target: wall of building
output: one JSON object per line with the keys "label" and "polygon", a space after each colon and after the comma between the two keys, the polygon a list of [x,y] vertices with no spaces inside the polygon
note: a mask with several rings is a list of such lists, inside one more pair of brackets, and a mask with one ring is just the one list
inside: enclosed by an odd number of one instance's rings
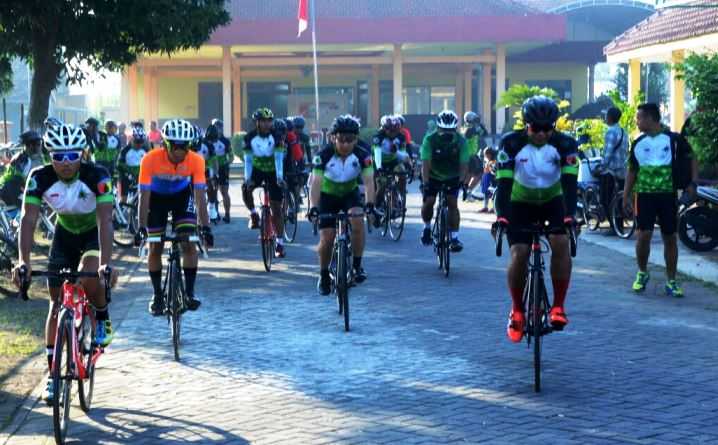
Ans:
{"label": "wall of building", "polygon": [[528,64],[515,63],[507,65],[507,76],[509,85],[517,83],[524,83],[528,81],[560,81],[571,80],[571,109],[575,110],[587,103],[588,89],[588,84],[587,67],[583,65],[566,63],[547,63],[543,64],[535,63]]}

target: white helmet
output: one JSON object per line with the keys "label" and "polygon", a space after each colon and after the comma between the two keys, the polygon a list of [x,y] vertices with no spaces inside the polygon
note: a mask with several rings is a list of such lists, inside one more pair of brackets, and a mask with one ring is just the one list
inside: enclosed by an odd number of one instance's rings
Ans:
{"label": "white helmet", "polygon": [[437,119],[437,127],[444,129],[456,129],[459,121],[458,117],[454,111],[448,110],[443,110],[438,114]]}
{"label": "white helmet", "polygon": [[469,111],[464,114],[464,116],[463,120],[465,124],[471,124],[476,122],[477,124],[480,120],[480,118],[478,114],[472,111]]}
{"label": "white helmet", "polygon": [[173,142],[184,142],[189,143],[193,141],[195,137],[195,131],[193,125],[188,121],[181,119],[168,120],[163,126],[161,132],[164,139]]}
{"label": "white helmet", "polygon": [[62,124],[58,125],[49,126],[43,138],[44,144],[47,149],[51,151],[57,151],[84,150],[87,145],[85,134],[82,128],[69,124]]}

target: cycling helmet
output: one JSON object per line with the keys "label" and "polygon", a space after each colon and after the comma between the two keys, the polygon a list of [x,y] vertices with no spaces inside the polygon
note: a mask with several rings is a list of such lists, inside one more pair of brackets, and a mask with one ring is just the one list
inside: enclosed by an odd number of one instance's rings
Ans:
{"label": "cycling helmet", "polygon": [[295,128],[299,129],[303,129],[304,128],[306,123],[304,117],[302,116],[295,116],[293,119],[293,123]]}
{"label": "cycling helmet", "polygon": [[93,117],[89,117],[85,122],[86,125],[93,125],[97,127],[100,123],[97,119]]}
{"label": "cycling helmet", "polygon": [[467,111],[464,115],[463,119],[465,124],[469,124],[480,123],[480,118],[478,114],[472,111]]}
{"label": "cycling helmet", "polygon": [[394,117],[398,120],[400,126],[404,127],[406,122],[404,116],[400,114],[398,114]]}
{"label": "cycling helmet", "polygon": [[211,122],[211,125],[215,126],[219,131],[219,129],[223,129],[224,123],[223,125],[223,121],[217,118],[213,118]]}
{"label": "cycling helmet", "polygon": [[260,119],[269,120],[273,120],[274,118],[273,112],[268,108],[264,107],[265,108],[260,108],[255,111],[252,115],[252,119],[255,121],[262,120]]}
{"label": "cycling helmet", "polygon": [[400,126],[400,122],[395,116],[391,116],[387,115],[383,116],[380,122],[383,129],[389,131],[393,130],[397,130]]}
{"label": "cycling helmet", "polygon": [[108,128],[113,127],[117,127],[117,125],[115,121],[113,120],[108,120],[107,122],[106,120],[105,127]]}
{"label": "cycling helmet", "polygon": [[284,121],[285,123],[288,131],[293,131],[294,129],[293,117],[288,117],[284,119]]}
{"label": "cycling helmet", "polygon": [[335,118],[332,124],[331,131],[332,134],[345,133],[354,134],[358,134],[360,126],[358,120],[353,116],[346,114],[347,115],[342,115]]}
{"label": "cycling helmet", "polygon": [[48,128],[43,139],[46,148],[51,151],[75,151],[85,149],[87,145],[85,134],[81,127],[68,124],[61,124],[61,125]]}
{"label": "cycling helmet", "polygon": [[528,99],[523,103],[522,112],[523,121],[527,124],[552,125],[556,122],[559,116],[559,108],[554,100],[545,96],[535,96]]}
{"label": "cycling helmet", "polygon": [[28,130],[20,135],[20,140],[21,144],[26,145],[28,145],[34,142],[38,142],[42,141],[42,137],[35,131],[31,130]]}
{"label": "cycling helmet", "polygon": [[57,127],[62,125],[63,124],[59,119],[52,117],[47,117],[42,125],[46,128],[44,129],[48,129],[51,127]]}
{"label": "cycling helmet", "polygon": [[132,129],[132,138],[133,142],[144,143],[146,139],[146,134],[144,130],[141,126],[134,126]]}
{"label": "cycling helmet", "polygon": [[438,114],[437,119],[437,126],[442,129],[456,129],[459,121],[458,117],[454,111],[448,110],[444,110]]}
{"label": "cycling helmet", "polygon": [[274,132],[275,132],[279,135],[283,135],[287,133],[287,126],[284,120],[282,119],[277,119],[273,121],[273,126]]}
{"label": "cycling helmet", "polygon": [[208,126],[205,133],[205,137],[209,140],[214,141],[218,140],[220,133],[218,128],[214,125],[209,125],[211,126]]}
{"label": "cycling helmet", "polygon": [[161,132],[164,139],[171,142],[191,143],[195,136],[195,132],[191,123],[182,119],[174,119],[166,122],[163,126]]}

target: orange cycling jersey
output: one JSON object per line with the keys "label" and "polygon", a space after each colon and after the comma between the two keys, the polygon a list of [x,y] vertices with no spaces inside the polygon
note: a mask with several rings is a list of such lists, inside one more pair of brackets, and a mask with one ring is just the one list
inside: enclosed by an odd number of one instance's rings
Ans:
{"label": "orange cycling jersey", "polygon": [[179,164],[173,163],[169,158],[167,150],[162,147],[153,150],[143,157],[140,167],[139,184],[141,190],[148,190],[153,193],[164,194],[175,194],[184,190],[191,185],[199,189],[206,188],[205,167],[205,162],[202,156],[192,151],[187,152],[185,159]]}

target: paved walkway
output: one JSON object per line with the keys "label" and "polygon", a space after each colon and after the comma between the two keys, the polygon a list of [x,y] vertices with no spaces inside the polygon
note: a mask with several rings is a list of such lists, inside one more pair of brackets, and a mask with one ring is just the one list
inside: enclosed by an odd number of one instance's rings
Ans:
{"label": "paved walkway", "polygon": [[[567,308],[572,321],[565,332],[550,335],[545,341],[543,393],[532,393],[532,355],[525,345],[510,344],[504,334],[509,301],[505,287],[506,258],[495,258],[486,221],[467,211],[462,237],[467,249],[452,259],[452,275],[448,280],[438,273],[431,251],[419,246],[418,197],[413,194],[406,236],[398,244],[371,236],[365,261],[370,280],[351,291],[352,332],[344,334],[334,299],[315,294],[315,240],[306,224],[301,227],[298,242],[288,248],[288,256],[269,275],[263,271],[255,232],[249,233],[243,217],[216,230],[218,248],[202,264],[198,287],[205,301],[201,310],[184,318],[182,363],[173,362],[167,323],[146,314],[148,282],[144,268],[114,298],[132,301],[109,353],[100,361],[94,406],[88,417],[74,406],[68,443],[99,444],[407,444],[480,443],[623,444],[718,443],[718,327],[718,292],[697,282],[685,283],[687,298],[673,301],[662,294],[662,280],[652,280],[645,295],[635,295],[628,291],[635,267],[632,259],[599,246],[581,243]],[[33,400],[27,403],[9,435],[0,436],[0,445],[51,444],[51,411]],[[234,214],[243,216],[237,195]]]}

